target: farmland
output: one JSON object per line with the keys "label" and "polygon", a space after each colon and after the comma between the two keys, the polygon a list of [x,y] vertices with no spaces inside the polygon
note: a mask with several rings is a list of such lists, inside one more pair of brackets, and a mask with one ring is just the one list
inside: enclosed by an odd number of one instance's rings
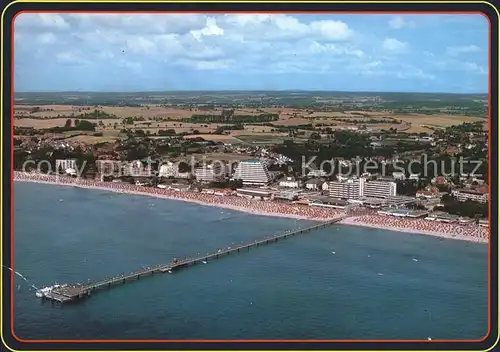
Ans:
{"label": "farmland", "polygon": [[88,139],[81,136],[72,138],[84,139],[90,143],[117,139],[126,131],[143,133],[149,136],[156,136],[176,134],[216,141],[231,140],[280,140],[288,136],[290,131],[307,131],[306,136],[315,131],[346,129],[365,131],[375,133],[386,130],[395,130],[410,133],[431,133],[435,130],[467,122],[483,121],[487,129],[486,108],[487,97],[483,95],[448,95],[444,94],[428,95],[405,93],[383,93],[285,92],[204,92],[156,93],[16,93],[14,112],[16,127],[31,128],[42,130],[65,126],[68,120],[76,126],[75,120],[87,120],[95,124],[96,137],[88,132]]}

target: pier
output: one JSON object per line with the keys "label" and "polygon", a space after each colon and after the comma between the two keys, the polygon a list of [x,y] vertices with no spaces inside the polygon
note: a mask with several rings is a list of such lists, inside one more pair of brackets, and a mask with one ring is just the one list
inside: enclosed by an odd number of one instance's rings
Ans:
{"label": "pier", "polygon": [[133,281],[137,280],[142,277],[153,275],[159,273],[170,273],[180,269],[223,257],[231,254],[238,253],[245,250],[249,250],[254,247],[258,247],[277,242],[284,239],[301,234],[305,234],[317,229],[321,229],[338,222],[344,218],[344,216],[332,220],[324,222],[305,228],[301,228],[251,242],[233,247],[228,247],[200,256],[178,260],[175,259],[169,263],[154,266],[145,268],[126,274],[104,279],[86,284],[65,284],[55,288],[43,297],[56,302],[63,303],[73,301],[77,301],[90,296],[95,291],[107,289]]}

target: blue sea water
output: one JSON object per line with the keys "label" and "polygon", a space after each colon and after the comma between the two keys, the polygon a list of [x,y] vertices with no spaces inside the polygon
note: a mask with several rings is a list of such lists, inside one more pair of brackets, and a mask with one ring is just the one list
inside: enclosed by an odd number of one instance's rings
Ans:
{"label": "blue sea water", "polygon": [[[76,304],[66,305],[52,304],[36,298],[32,288],[16,275],[14,298],[14,332],[22,339],[405,339],[480,339],[487,333],[487,245],[343,225],[335,225],[323,229],[170,274],[158,275],[99,292]],[[14,208],[15,268],[38,287],[58,283],[84,282],[131,271],[146,266],[169,262],[174,257],[190,256],[311,224],[311,222],[251,215],[239,212],[141,196],[124,195],[101,191],[17,182],[14,191]]]}

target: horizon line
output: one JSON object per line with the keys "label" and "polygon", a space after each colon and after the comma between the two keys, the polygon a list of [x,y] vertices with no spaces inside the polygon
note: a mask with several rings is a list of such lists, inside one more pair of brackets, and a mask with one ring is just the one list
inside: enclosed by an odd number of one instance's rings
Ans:
{"label": "horizon line", "polygon": [[460,92],[438,91],[388,91],[366,90],[333,90],[311,89],[275,89],[271,90],[259,89],[209,89],[199,90],[189,89],[167,90],[156,90],[140,90],[133,91],[131,90],[121,91],[87,90],[58,90],[24,91],[14,91],[14,94],[26,94],[49,93],[125,93],[129,94],[134,93],[176,93],[180,92],[185,93],[196,92],[194,93],[203,92],[285,92],[324,93],[359,93],[382,94],[439,94],[462,95],[488,95],[490,92]]}

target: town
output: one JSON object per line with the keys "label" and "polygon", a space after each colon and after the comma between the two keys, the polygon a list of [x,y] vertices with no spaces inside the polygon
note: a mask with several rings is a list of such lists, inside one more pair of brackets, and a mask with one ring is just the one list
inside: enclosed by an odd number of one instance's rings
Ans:
{"label": "town", "polygon": [[[215,123],[217,131],[209,133],[171,131],[155,137],[139,128],[144,123],[151,125],[158,117],[132,118],[132,128],[125,129],[115,139],[96,142],[75,138],[75,134],[89,138],[88,130],[100,137],[106,129],[106,111],[101,105],[91,113],[84,112],[78,119],[74,114],[60,127],[40,128],[26,127],[30,121],[66,121],[60,117],[36,117],[39,112],[51,113],[51,109],[33,108],[28,112],[21,103],[15,111],[21,111],[16,117],[14,162],[15,170],[39,174],[75,177],[117,187],[129,185],[143,190],[152,189],[217,197],[243,198],[275,203],[301,205],[304,213],[312,217],[316,208],[317,218],[329,218],[324,211],[337,212],[369,211],[372,215],[359,218],[371,225],[381,222],[380,217],[391,218],[391,226],[413,226],[400,220],[411,218],[419,229],[429,227],[422,221],[468,226],[475,225],[479,230],[472,232],[485,240],[488,226],[488,205],[487,124],[480,120],[424,129],[420,127],[412,133],[412,122],[390,128],[371,118],[364,123],[373,107],[366,113],[352,113],[349,109],[360,109],[359,104],[352,108],[343,107],[342,125],[333,117],[328,128],[314,120],[313,126],[287,125],[287,139],[268,141],[218,137],[231,137],[225,132],[243,129],[249,134],[256,128],[261,128],[264,114],[240,117],[231,106],[221,104],[210,107],[210,115],[193,114],[191,118],[210,127]],[[289,122],[311,113],[296,108],[295,112],[284,117],[282,110],[276,117]],[[396,120],[394,111],[386,111],[383,120]],[[189,103],[191,111],[204,107],[204,103]],[[126,127],[131,118],[127,117],[120,122]],[[152,109],[146,104],[138,105],[144,110]],[[82,111],[82,107],[72,106],[72,111]],[[458,232],[457,225],[448,231]],[[438,229],[445,225],[431,225]]]}

